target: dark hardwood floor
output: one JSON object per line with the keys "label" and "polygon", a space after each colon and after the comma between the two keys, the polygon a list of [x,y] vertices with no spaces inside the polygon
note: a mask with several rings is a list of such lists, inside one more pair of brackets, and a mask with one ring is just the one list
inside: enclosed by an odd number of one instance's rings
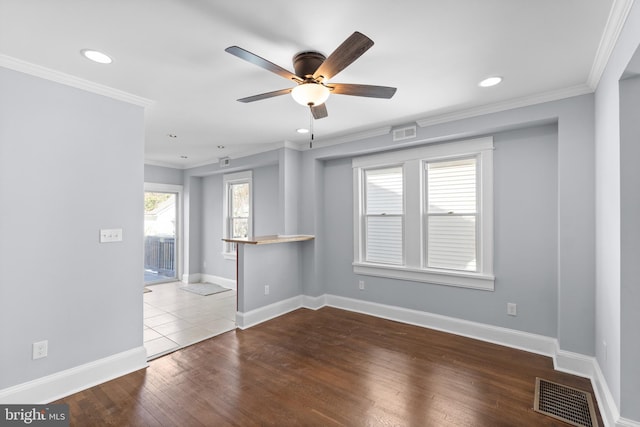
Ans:
{"label": "dark hardwood floor", "polygon": [[[539,377],[584,390],[593,394],[589,380],[554,371],[550,358],[475,340],[332,308],[324,308],[317,311],[301,309],[249,329],[229,332],[152,361],[147,369],[136,372],[59,400],[70,405],[71,426],[414,426],[565,426],[569,425],[533,411],[535,378]],[[598,411],[598,423],[604,425]]]}

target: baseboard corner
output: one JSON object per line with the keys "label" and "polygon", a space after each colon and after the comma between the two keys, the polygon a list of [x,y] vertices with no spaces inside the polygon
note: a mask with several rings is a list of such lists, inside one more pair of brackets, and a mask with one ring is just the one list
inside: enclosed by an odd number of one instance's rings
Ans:
{"label": "baseboard corner", "polygon": [[147,367],[147,357],[144,345],[132,349],[49,375],[4,389],[0,391],[0,404],[46,404],[102,383]]}

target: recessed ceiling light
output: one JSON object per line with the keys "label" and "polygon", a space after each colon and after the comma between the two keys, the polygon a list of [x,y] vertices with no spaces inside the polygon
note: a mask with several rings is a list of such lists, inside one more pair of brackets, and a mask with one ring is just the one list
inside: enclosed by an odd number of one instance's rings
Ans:
{"label": "recessed ceiling light", "polygon": [[491,87],[496,85],[502,82],[503,78],[498,76],[494,76],[485,79],[480,82],[479,85],[481,87]]}
{"label": "recessed ceiling light", "polygon": [[296,129],[296,132],[301,134],[305,134],[309,132],[309,130],[305,128],[300,128]]}
{"label": "recessed ceiling light", "polygon": [[112,62],[112,58],[105,54],[99,51],[95,50],[87,49],[83,49],[85,50],[81,50],[81,54],[88,59],[98,63],[104,64],[108,64]]}

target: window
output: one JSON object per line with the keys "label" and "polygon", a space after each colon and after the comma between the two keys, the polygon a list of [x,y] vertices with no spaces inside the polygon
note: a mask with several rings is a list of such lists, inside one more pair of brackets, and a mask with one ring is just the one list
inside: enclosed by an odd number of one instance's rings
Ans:
{"label": "window", "polygon": [[482,289],[493,290],[493,219],[492,138],[481,138],[475,140],[438,144],[418,148],[373,155],[354,159],[354,273]]}
{"label": "window", "polygon": [[477,187],[476,170],[477,158],[470,158],[441,161],[425,162],[426,172],[426,192],[425,197],[427,202],[426,217],[426,238],[427,254],[426,265],[430,268],[438,268],[465,271],[477,271],[477,231],[476,227],[478,214],[477,203]]}
{"label": "window", "polygon": [[402,243],[403,225],[403,197],[402,166],[389,168],[365,170],[365,198],[364,215],[366,234],[365,238],[366,258],[367,262],[402,265],[403,259],[403,247]]}
{"label": "window", "polygon": [[[223,181],[225,198],[224,202],[224,222],[223,229],[225,238],[246,238],[252,235],[252,208],[251,199],[252,175],[251,171],[247,171],[237,173],[224,175]],[[235,257],[236,243],[225,242],[223,250],[225,257],[231,258]]]}

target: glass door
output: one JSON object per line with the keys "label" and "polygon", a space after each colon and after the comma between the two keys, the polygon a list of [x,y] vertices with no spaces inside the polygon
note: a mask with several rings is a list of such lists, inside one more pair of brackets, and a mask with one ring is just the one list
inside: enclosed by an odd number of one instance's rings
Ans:
{"label": "glass door", "polygon": [[145,191],[144,206],[144,285],[178,280],[178,256],[177,234],[178,202],[178,192]]}

